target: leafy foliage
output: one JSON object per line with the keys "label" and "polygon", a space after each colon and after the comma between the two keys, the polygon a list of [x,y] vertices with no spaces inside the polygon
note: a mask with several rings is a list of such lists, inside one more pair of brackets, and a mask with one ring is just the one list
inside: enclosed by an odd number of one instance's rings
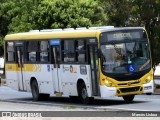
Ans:
{"label": "leafy foliage", "polygon": [[[160,0],[19,0],[21,1],[13,0],[1,0],[0,3],[0,46],[3,51],[3,39],[6,34],[19,32],[28,31],[32,29],[39,29],[62,28],[67,28],[74,27],[72,28],[81,27],[95,26],[108,25],[113,25],[117,27],[124,26],[144,26],[148,32],[149,38],[154,49],[154,56],[159,56],[160,56],[159,47],[160,49]],[[154,64],[160,63],[160,58],[154,57]]]}
{"label": "leafy foliage", "polygon": [[102,25],[106,22],[106,18],[102,7],[96,7],[98,6],[97,2],[95,2],[92,0],[85,0],[87,1],[81,0],[76,0],[78,1],[72,0],[42,0],[41,5],[40,3],[37,10],[34,14],[34,21],[36,25],[36,28],[41,29],[60,28],[66,28],[75,27],[73,28],[80,27],[85,27],[95,25]]}

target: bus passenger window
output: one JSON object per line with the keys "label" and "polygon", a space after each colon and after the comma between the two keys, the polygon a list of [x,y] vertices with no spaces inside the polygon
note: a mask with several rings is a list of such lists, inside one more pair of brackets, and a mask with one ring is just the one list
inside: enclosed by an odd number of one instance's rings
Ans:
{"label": "bus passenger window", "polygon": [[10,61],[15,61],[15,57],[14,48],[14,43],[12,42],[7,42],[7,53],[6,58],[7,56],[7,61],[12,62]]}
{"label": "bus passenger window", "polygon": [[63,57],[64,57],[63,60],[65,62],[74,62],[75,60],[75,55],[74,44],[74,40],[64,40],[64,44]]}
{"label": "bus passenger window", "polygon": [[29,52],[29,61],[36,62],[36,52]]}
{"label": "bus passenger window", "polygon": [[41,50],[40,55],[40,61],[43,62],[48,62],[49,60],[49,52],[48,54],[49,48],[48,41],[41,41],[40,44],[40,52]]}
{"label": "bus passenger window", "polygon": [[35,62],[37,61],[37,57],[36,53],[38,50],[38,41],[29,41],[28,44],[27,49],[28,47],[28,61]]}
{"label": "bus passenger window", "polygon": [[76,48],[78,49],[76,50],[85,50],[85,41],[83,40],[77,40],[78,44]]}
{"label": "bus passenger window", "polygon": [[78,53],[78,62],[84,62],[82,63],[86,62],[86,57],[85,53]]}
{"label": "bus passenger window", "polygon": [[86,45],[85,40],[77,40],[76,43],[77,41],[76,48],[76,61],[82,63],[86,62]]}

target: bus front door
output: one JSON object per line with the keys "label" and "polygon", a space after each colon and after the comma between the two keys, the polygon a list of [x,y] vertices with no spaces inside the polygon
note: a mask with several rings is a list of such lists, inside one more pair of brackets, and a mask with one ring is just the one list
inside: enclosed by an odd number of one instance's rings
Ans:
{"label": "bus front door", "polygon": [[89,61],[91,68],[91,77],[92,91],[92,95],[95,96],[99,96],[100,95],[99,88],[99,79],[98,64],[97,49],[97,45],[92,44],[90,45],[89,46],[89,59],[90,57]]}
{"label": "bus front door", "polygon": [[53,65],[53,78],[54,90],[56,95],[60,95],[58,94],[61,93],[61,82],[60,75],[61,77],[60,72],[60,62],[59,64],[60,60],[60,46],[52,46],[52,54],[53,52],[52,56],[52,59],[53,63],[52,61]]}
{"label": "bus front door", "polygon": [[17,69],[17,78],[19,89],[20,90],[22,91],[25,90],[24,85],[24,47],[20,46],[17,46],[16,49],[16,55]]}

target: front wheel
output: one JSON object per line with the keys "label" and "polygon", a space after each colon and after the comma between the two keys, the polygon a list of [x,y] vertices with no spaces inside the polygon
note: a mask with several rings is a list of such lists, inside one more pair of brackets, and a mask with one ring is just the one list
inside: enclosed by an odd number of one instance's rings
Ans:
{"label": "front wheel", "polygon": [[152,95],[152,93],[146,93],[146,95]]}
{"label": "front wheel", "polygon": [[31,89],[33,100],[36,101],[40,100],[41,96],[39,93],[39,89],[38,84],[36,80],[33,80],[31,84]]}
{"label": "front wheel", "polygon": [[123,96],[124,101],[128,103],[132,102],[134,98],[134,95],[126,95],[128,96]]}
{"label": "front wheel", "polygon": [[90,102],[90,98],[88,96],[87,90],[85,84],[83,83],[81,83],[78,90],[79,96],[80,99],[83,104],[88,104]]}
{"label": "front wheel", "polygon": [[38,84],[36,80],[34,80],[33,82],[32,80],[31,87],[32,96],[34,101],[45,100],[49,99],[49,96],[51,95],[47,94],[41,94],[39,93],[39,89]]}

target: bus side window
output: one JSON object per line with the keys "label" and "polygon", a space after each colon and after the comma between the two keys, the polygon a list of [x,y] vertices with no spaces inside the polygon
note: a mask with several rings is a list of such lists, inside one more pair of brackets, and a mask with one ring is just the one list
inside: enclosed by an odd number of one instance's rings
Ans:
{"label": "bus side window", "polygon": [[75,52],[74,47],[75,49],[74,44],[74,40],[64,40],[63,43],[65,43],[61,45],[63,46],[62,49],[62,54],[63,58],[62,56],[62,61],[67,62],[74,62],[75,60]]}
{"label": "bus side window", "polygon": [[6,61],[11,62],[15,61],[15,54],[14,43],[12,42],[7,42],[6,47],[7,45],[6,57]]}
{"label": "bus side window", "polygon": [[49,60],[49,46],[48,41],[40,41],[40,61],[43,62],[48,62]]}
{"label": "bus side window", "polygon": [[37,61],[37,56],[36,52],[38,51],[38,41],[29,41],[27,45],[27,51],[28,61],[35,62]]}
{"label": "bus side window", "polygon": [[82,39],[83,40],[77,40],[76,43],[76,61],[82,63],[86,62],[86,41]]}

